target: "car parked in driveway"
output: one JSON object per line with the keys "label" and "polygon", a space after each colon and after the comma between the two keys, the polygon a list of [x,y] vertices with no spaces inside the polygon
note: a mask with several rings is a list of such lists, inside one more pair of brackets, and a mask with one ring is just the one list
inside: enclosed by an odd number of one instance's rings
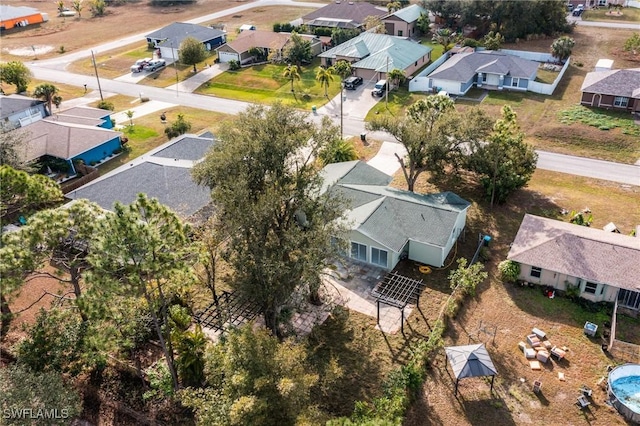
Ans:
{"label": "car parked in driveway", "polygon": [[363,78],[361,77],[355,76],[351,76],[344,81],[344,87],[349,90],[355,90],[359,85],[363,84]]}
{"label": "car parked in driveway", "polygon": [[135,64],[130,67],[130,71],[134,73],[136,73],[141,72],[144,68],[144,66],[148,64],[152,59],[150,58],[143,58],[145,59],[140,59],[135,62]]}
{"label": "car parked in driveway", "polygon": [[572,15],[575,16],[581,16],[585,9],[584,8],[584,4],[580,4],[572,11]]}
{"label": "car parked in driveway", "polygon": [[149,72],[152,72],[157,70],[165,66],[166,66],[166,61],[163,59],[156,59],[158,60],[153,60],[146,64],[143,69]]}
{"label": "car parked in driveway", "polygon": [[385,80],[379,80],[375,85],[371,92],[371,95],[375,97],[382,97],[387,89],[387,81]]}

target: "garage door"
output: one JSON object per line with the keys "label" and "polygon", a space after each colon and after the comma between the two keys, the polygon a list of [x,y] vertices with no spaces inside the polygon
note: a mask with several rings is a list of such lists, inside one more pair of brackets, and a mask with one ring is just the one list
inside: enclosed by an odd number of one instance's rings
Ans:
{"label": "garage door", "polygon": [[218,51],[218,55],[221,63],[226,63],[232,60],[239,60],[238,54],[230,52]]}

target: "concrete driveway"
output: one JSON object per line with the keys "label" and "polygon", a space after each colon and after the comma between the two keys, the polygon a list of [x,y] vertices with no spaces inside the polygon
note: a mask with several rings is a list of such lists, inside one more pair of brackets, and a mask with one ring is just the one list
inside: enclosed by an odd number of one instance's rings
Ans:
{"label": "concrete driveway", "polygon": [[[366,82],[354,90],[344,90],[343,109],[343,115],[345,119],[352,119],[363,120],[371,108],[383,98],[379,98],[371,96],[371,91],[376,82]],[[339,94],[322,107],[318,109],[318,114],[336,117],[340,117],[340,94]]]}

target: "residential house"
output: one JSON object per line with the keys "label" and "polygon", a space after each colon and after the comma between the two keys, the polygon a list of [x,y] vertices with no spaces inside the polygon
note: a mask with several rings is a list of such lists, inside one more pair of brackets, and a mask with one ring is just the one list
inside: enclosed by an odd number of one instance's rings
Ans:
{"label": "residential house", "polygon": [[155,47],[159,49],[159,56],[168,60],[172,59],[176,61],[179,56],[179,47],[185,38],[192,37],[203,43],[206,50],[210,51],[226,42],[226,32],[221,30],[195,24],[175,22],[163,28],[146,35],[147,42]]}
{"label": "residential house", "polygon": [[640,274],[640,242],[639,238],[526,214],[508,254],[507,259],[518,262],[521,268],[519,279],[526,282],[549,286],[565,292],[570,286],[578,288],[580,296],[594,302],[612,302],[617,299],[620,306],[635,310],[640,309],[640,290],[638,278]]}
{"label": "residential house", "polygon": [[312,29],[320,27],[320,28],[357,29],[363,27],[365,20],[368,16],[376,16],[381,18],[388,14],[387,9],[378,8],[370,3],[357,1],[335,1],[302,17],[303,24]]}
{"label": "residential house", "polygon": [[590,72],[586,75],[581,88],[582,95],[581,100],[581,105],[624,111],[628,111],[632,113],[640,113],[640,68],[634,68],[632,69],[622,69]]}
{"label": "residential house", "polygon": [[29,25],[38,24],[49,20],[48,13],[43,13],[34,8],[22,6],[13,6],[2,4],[0,7],[0,32],[18,27],[25,27]]}
{"label": "residential house", "polygon": [[319,55],[324,66],[330,66],[341,60],[345,60],[351,63],[355,75],[367,80],[375,81],[386,78],[387,72],[397,69],[403,70],[408,77],[416,71],[430,62],[431,48],[400,37],[366,32]]}
{"label": "residential house", "polygon": [[382,19],[387,34],[402,37],[414,37],[419,31],[417,24],[421,15],[427,15],[427,11],[419,5],[414,4],[396,11],[386,16]]}
{"label": "residential house", "polygon": [[0,121],[5,129],[11,129],[20,127],[42,119],[47,116],[46,106],[44,102],[33,98],[15,94],[13,95],[0,95]]}
{"label": "residential house", "polygon": [[346,200],[348,206],[346,220],[350,230],[347,237],[350,249],[347,255],[356,260],[382,267],[389,270],[393,269],[400,259],[406,258],[422,263],[439,267],[443,266],[447,257],[465,226],[466,216],[470,203],[450,192],[423,195],[389,187],[392,177],[360,161],[353,161],[326,165],[322,172],[325,191],[330,191]]}
{"label": "residential house", "polygon": [[465,95],[474,85],[480,88],[495,90],[506,90],[527,91],[529,83],[535,80],[539,66],[538,62],[501,52],[488,50],[482,51],[456,53],[428,75],[428,88],[435,92],[445,91],[452,95]]}
{"label": "residential house", "polygon": [[75,174],[74,160],[81,160],[86,164],[95,164],[107,158],[120,149],[122,145],[121,141],[122,133],[105,128],[99,125],[105,120],[94,120],[84,119],[92,124],[80,124],[62,121],[62,117],[52,116],[15,130],[26,135],[24,146],[20,148],[20,155],[24,161],[33,161],[45,156],[52,156],[66,161],[69,166],[70,174]]}
{"label": "residential house", "polygon": [[[252,30],[245,30],[240,33],[236,39],[221,46],[215,49],[217,51],[220,62],[225,63],[234,60],[244,64],[255,60],[255,55],[251,50],[255,47],[263,50],[265,57],[274,52],[281,58],[284,47],[289,43],[291,37],[291,33],[276,33],[268,31]],[[316,56],[322,51],[322,43],[319,37],[309,35],[299,34],[303,39],[310,42],[313,55]]]}
{"label": "residential house", "polygon": [[100,205],[103,209],[112,210],[116,201],[127,205],[135,201],[138,193],[144,193],[170,208],[183,218],[191,218],[211,202],[209,189],[198,185],[192,180],[191,172],[192,166],[202,159],[215,143],[213,135],[207,134],[200,136],[185,134],[166,143],[142,156],[67,194],[69,199],[87,199]]}
{"label": "residential house", "polygon": [[73,107],[59,112],[57,112],[46,119],[50,121],[59,121],[67,123],[83,124],[88,125],[95,126],[106,129],[114,129],[114,124],[111,119],[111,111],[103,109],[81,106],[77,107]]}

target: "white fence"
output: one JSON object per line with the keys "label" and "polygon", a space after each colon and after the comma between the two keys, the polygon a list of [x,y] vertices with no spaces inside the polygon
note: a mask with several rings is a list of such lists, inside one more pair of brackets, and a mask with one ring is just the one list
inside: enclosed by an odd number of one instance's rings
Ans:
{"label": "white fence", "polygon": [[429,82],[429,78],[426,77],[450,57],[450,52],[445,52],[442,56],[428,66],[419,74],[409,81],[409,92],[427,92],[431,90],[428,86]]}
{"label": "white fence", "polygon": [[528,85],[528,91],[529,91],[546,95],[552,95],[567,69],[570,63],[570,58],[568,58],[552,84],[540,83],[541,82],[530,81]]}

